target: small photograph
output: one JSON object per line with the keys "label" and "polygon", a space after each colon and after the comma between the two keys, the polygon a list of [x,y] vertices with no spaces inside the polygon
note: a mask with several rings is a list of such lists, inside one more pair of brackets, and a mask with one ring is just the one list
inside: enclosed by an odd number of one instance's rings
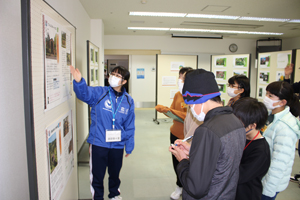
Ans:
{"label": "small photograph", "polygon": [[50,173],[52,173],[55,168],[56,167],[58,163],[57,152],[56,136],[56,132],[54,133],[53,133],[51,137],[48,140],[49,148],[49,152],[50,168]]}
{"label": "small photograph", "polygon": [[67,65],[70,66],[71,64],[71,54],[70,53],[66,53],[67,59]]}
{"label": "small photograph", "polygon": [[220,58],[216,60],[216,65],[220,65],[224,66],[226,62],[226,58]]}
{"label": "small photograph", "polygon": [[59,89],[60,87],[59,78],[55,77],[57,78],[53,78],[53,89]]}
{"label": "small photograph", "polygon": [[236,57],[235,59],[234,57],[234,62],[233,64],[235,68],[246,68],[248,64],[247,57]]}
{"label": "small photograph", "polygon": [[247,71],[233,71],[233,76],[238,75],[243,75],[247,76]]}
{"label": "small photograph", "polygon": [[73,136],[69,143],[69,149],[68,147],[69,153],[70,154],[73,150]]}
{"label": "small photograph", "polygon": [[266,67],[264,68],[269,67],[270,67],[270,56],[264,56],[260,57],[260,67]]}
{"label": "small photograph", "polygon": [[259,87],[258,94],[258,98],[264,99],[262,98],[264,98],[266,94],[266,90],[265,87]]}
{"label": "small photograph", "polygon": [[61,40],[62,38],[61,46],[64,48],[66,48],[66,33],[62,31],[61,34]]}
{"label": "small photograph", "polygon": [[245,64],[246,58],[236,58],[235,61],[235,65],[242,66],[246,65]]}
{"label": "small photograph", "polygon": [[226,80],[226,71],[216,71],[215,75],[216,73],[216,79],[222,80]]}
{"label": "small photograph", "polygon": [[262,84],[268,84],[269,82],[269,72],[260,72],[259,75],[259,83]]}
{"label": "small photograph", "polygon": [[94,82],[94,69],[91,69],[91,82]]}
{"label": "small photograph", "polygon": [[49,59],[57,59],[57,55],[58,45],[57,47],[58,41],[58,34],[55,34],[54,37],[51,37],[48,31],[47,34],[47,35],[45,39],[46,51],[46,58]]}
{"label": "small photograph", "polygon": [[95,51],[95,62],[98,63],[98,51]]}
{"label": "small photograph", "polygon": [[90,57],[92,62],[94,62],[94,49],[91,49],[90,52]]}
{"label": "small photograph", "polygon": [[276,74],[276,81],[284,81],[285,74],[284,71],[277,71]]}
{"label": "small photograph", "polygon": [[98,81],[99,81],[98,73],[98,69],[95,69],[95,80]]}
{"label": "small photograph", "polygon": [[219,91],[222,93],[226,93],[226,84],[218,84]]}
{"label": "small photograph", "polygon": [[68,117],[69,117],[68,115],[64,120],[63,118],[63,126],[64,138],[69,132],[69,124],[70,126],[69,121]]}

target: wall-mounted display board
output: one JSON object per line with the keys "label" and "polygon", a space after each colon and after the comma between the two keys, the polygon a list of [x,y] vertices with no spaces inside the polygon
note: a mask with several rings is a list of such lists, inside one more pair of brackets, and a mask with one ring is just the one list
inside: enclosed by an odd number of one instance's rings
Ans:
{"label": "wall-mounted display board", "polygon": [[[182,67],[190,67],[197,70],[198,58],[196,55],[157,55],[156,86],[156,106],[158,104],[170,107],[172,103],[174,95],[179,91],[177,83],[178,83],[179,71]],[[161,119],[168,118],[164,114],[158,113],[157,110],[154,121],[158,124],[157,119]]]}
{"label": "wall-mounted display board", "polygon": [[[87,77],[88,81],[87,82],[88,86],[100,86],[99,75],[99,47],[98,47],[88,40],[87,41]],[[89,127],[91,124],[91,119],[90,115],[91,111],[91,107],[89,105],[88,108],[88,121]],[[88,135],[88,133],[84,133],[87,135],[86,138]],[[80,146],[79,148],[81,148]]]}
{"label": "wall-mounted display board", "polygon": [[99,47],[98,47],[88,40],[87,43],[87,70],[88,84],[90,86],[100,86],[99,75]]}
{"label": "wall-mounted display board", "polygon": [[234,55],[216,55],[211,57],[211,72],[213,72],[217,81],[222,100],[224,105],[227,105],[228,101],[232,98],[227,94],[227,89],[228,79],[235,75],[241,74],[247,76],[250,80],[250,66],[251,54],[238,54]]}
{"label": "wall-mounted display board", "polygon": [[276,81],[283,81],[284,79],[284,70],[286,66],[292,62],[292,50],[288,50],[290,51],[280,51],[274,52],[260,53],[258,54],[257,73],[257,79],[256,98],[261,101],[262,101],[265,96],[266,92],[266,88],[269,83]]}
{"label": "wall-mounted display board", "polygon": [[48,5],[45,1],[39,0],[30,0],[30,44],[31,60],[30,65],[32,82],[31,83],[32,97],[33,107],[32,111],[33,115],[33,122],[34,138],[32,142],[35,147],[36,168],[38,199],[49,199],[53,200],[60,199],[78,199],[78,188],[77,165],[73,164],[78,162],[76,154],[77,150],[76,140],[77,141],[75,121],[76,117],[75,95],[72,88],[72,77],[69,68],[70,64],[75,67],[75,48],[76,28],[56,11]]}

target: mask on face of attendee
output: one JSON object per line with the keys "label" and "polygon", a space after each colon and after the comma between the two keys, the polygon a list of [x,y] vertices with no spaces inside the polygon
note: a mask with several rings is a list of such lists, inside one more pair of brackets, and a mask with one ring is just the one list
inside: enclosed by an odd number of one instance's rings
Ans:
{"label": "mask on face of attendee", "polygon": [[273,100],[269,98],[266,96],[265,97],[263,101],[263,102],[267,108],[267,109],[272,110],[276,108],[280,107],[280,105],[273,106],[273,104],[278,102],[281,100]]}
{"label": "mask on face of attendee", "polygon": [[235,97],[240,93],[235,94],[234,92],[236,89],[229,87],[227,89],[227,93],[230,97],[234,98]]}
{"label": "mask on face of attendee", "polygon": [[190,108],[192,109],[190,109],[194,117],[199,121],[204,121],[205,117],[205,113],[203,112],[204,102],[202,105],[201,111],[199,115],[197,115],[194,109],[195,105],[194,103],[193,107]]}
{"label": "mask on face of attendee", "polygon": [[119,85],[120,80],[122,79],[112,75],[110,76],[108,81],[111,87],[118,87]]}
{"label": "mask on face of attendee", "polygon": [[180,79],[178,79],[178,88],[181,94],[182,94],[182,92],[184,84],[182,80]]}

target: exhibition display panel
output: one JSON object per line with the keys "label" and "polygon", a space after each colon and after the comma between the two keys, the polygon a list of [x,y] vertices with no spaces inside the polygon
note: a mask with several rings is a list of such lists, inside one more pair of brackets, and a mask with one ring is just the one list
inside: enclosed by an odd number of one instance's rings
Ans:
{"label": "exhibition display panel", "polygon": [[234,55],[216,55],[211,57],[211,72],[213,72],[215,76],[221,95],[221,99],[224,105],[226,106],[228,102],[231,98],[227,93],[228,83],[228,81],[232,76],[237,75],[244,75],[248,77],[250,82],[250,66],[251,54],[238,54]]}

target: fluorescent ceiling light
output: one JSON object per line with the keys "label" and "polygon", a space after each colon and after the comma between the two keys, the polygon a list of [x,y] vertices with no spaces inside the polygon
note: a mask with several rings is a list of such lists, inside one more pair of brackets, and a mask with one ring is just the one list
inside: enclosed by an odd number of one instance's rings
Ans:
{"label": "fluorescent ceiling light", "polygon": [[287,19],[273,18],[268,18],[252,17],[240,17],[239,20],[243,20],[258,21],[263,21],[278,22],[284,22],[289,20],[291,19]]}
{"label": "fluorescent ceiling light", "polygon": [[243,31],[238,31],[224,30],[220,30],[204,29],[192,29],[176,28],[171,28],[170,31],[174,31],[187,32],[200,32],[217,33],[223,33],[240,34],[248,34],[265,35],[283,35],[283,33],[266,32],[259,32]]}
{"label": "fluorescent ceiling light", "polygon": [[129,30],[149,30],[164,31],[169,31],[170,29],[171,28],[166,28],[152,27],[128,27]]}
{"label": "fluorescent ceiling light", "polygon": [[300,19],[292,19],[272,18],[253,17],[239,16],[220,15],[202,14],[195,14],[181,13],[161,12],[129,12],[129,15],[134,16],[143,16],[162,17],[180,17],[199,18],[216,19],[220,19],[239,20],[260,21],[279,22],[283,22],[300,23]]}
{"label": "fluorescent ceiling light", "polygon": [[161,12],[129,12],[129,15],[136,16],[146,16],[161,17],[185,17],[187,13],[177,13]]}
{"label": "fluorescent ceiling light", "polygon": [[187,14],[186,17],[195,18],[201,18],[216,19],[229,19],[234,20],[239,18],[241,16],[234,16],[220,15],[216,15],[200,14]]}
{"label": "fluorescent ceiling light", "polygon": [[287,21],[289,22],[296,23],[300,23],[300,19],[296,19],[292,20]]}

